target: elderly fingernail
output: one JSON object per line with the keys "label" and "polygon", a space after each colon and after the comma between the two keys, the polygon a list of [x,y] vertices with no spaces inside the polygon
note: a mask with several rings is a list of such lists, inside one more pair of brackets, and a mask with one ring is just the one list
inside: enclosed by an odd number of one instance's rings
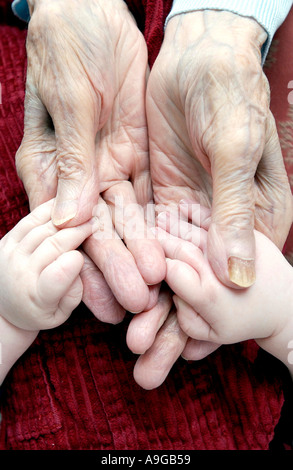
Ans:
{"label": "elderly fingernail", "polygon": [[241,287],[248,287],[252,285],[255,281],[256,277],[255,272],[255,268],[254,259],[243,259],[235,256],[231,256],[228,260],[228,267],[229,277],[232,282]]}
{"label": "elderly fingernail", "polygon": [[60,226],[68,222],[74,218],[77,214],[78,208],[78,201],[74,200],[72,201],[66,201],[61,203],[57,203],[54,208],[52,218],[52,220],[55,226]]}

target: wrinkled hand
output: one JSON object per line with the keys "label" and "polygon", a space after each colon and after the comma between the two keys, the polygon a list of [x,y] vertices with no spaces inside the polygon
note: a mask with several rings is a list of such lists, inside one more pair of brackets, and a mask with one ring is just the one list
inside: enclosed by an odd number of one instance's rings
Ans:
{"label": "wrinkled hand", "polygon": [[[56,201],[52,214],[53,223],[60,227],[77,225],[103,210],[101,225],[114,223],[113,231],[119,235],[116,240],[92,236],[85,245],[84,300],[92,311],[101,319],[115,322],[121,320],[125,310],[140,311],[155,302],[147,284],[156,284],[164,278],[165,266],[163,253],[158,243],[144,234],[137,242],[130,237],[122,239],[123,223],[123,211],[120,206],[122,198],[124,204],[132,204],[137,217],[144,223],[139,206],[145,207],[152,199],[149,173],[147,136],[145,110],[145,87],[147,68],[147,52],[144,40],[126,6],[122,0],[90,0],[86,1],[54,0],[49,3],[41,0],[30,2],[31,17],[27,39],[27,55],[28,59],[23,140],[16,157],[17,168],[28,195],[31,209],[56,195]],[[120,198],[118,211],[116,207],[116,198]],[[101,304],[103,300],[109,302],[109,307]]]}
{"label": "wrinkled hand", "polygon": [[292,222],[292,197],[284,165],[274,120],[269,108],[269,87],[261,66],[260,49],[266,38],[264,31],[254,20],[240,17],[230,12],[200,11],[174,17],[168,23],[162,48],[150,74],[147,93],[147,113],[149,128],[151,171],[155,202],[164,205],[187,198],[212,207],[212,220],[208,235],[208,252],[209,260],[218,278],[225,284],[232,287],[248,287],[255,281],[254,253],[255,247],[253,227],[272,239],[279,248],[283,246]]}
{"label": "wrinkled hand", "polygon": [[[215,351],[220,345],[214,341],[209,341],[205,339],[196,339],[189,337],[187,333],[183,331],[178,321],[177,310],[172,300],[172,292],[168,284],[163,283],[158,302],[156,306],[147,312],[143,312],[135,316],[128,327],[127,342],[131,350],[140,355],[135,365],[134,372],[134,377],[138,384],[146,389],[156,388],[162,384],[180,355],[187,360],[200,360]],[[158,226],[154,233],[164,249],[166,256],[170,256],[170,253],[166,252],[166,243],[168,243],[169,252],[172,248],[172,255],[178,257],[182,256],[182,252],[192,266],[194,254],[199,250],[206,250],[207,240],[206,231],[210,223],[210,210],[191,203],[180,205],[179,211],[161,213],[157,221]],[[191,219],[197,226],[190,224]],[[203,228],[199,228],[200,222]]]}
{"label": "wrinkled hand", "polygon": [[[158,57],[150,73],[147,90],[147,108],[152,180],[155,200],[159,212],[183,199],[193,201],[212,208],[211,221],[207,239],[209,261],[218,278],[226,285],[235,288],[251,285],[255,279],[254,254],[255,250],[254,227],[269,237],[281,248],[288,234],[292,221],[292,197],[283,161],[274,119],[269,109],[269,92],[267,80],[261,69],[260,49],[266,38],[264,31],[252,20],[226,12],[207,11],[190,13],[172,18],[167,25],[164,42]],[[146,388],[152,388],[160,385],[179,356],[192,360],[201,359],[219,347],[217,343],[189,338],[180,328],[174,306],[168,318],[168,303],[161,309],[161,321],[157,319],[157,336],[150,330],[149,337],[154,339],[148,350],[137,350],[141,355],[135,367],[135,377],[139,384]],[[141,335],[134,338],[132,323],[128,337],[128,345],[135,351]],[[146,321],[140,314],[135,319],[137,327],[141,321],[143,336],[148,337]],[[197,224],[205,228],[206,214],[203,210]],[[140,345],[148,344],[145,339]]]}

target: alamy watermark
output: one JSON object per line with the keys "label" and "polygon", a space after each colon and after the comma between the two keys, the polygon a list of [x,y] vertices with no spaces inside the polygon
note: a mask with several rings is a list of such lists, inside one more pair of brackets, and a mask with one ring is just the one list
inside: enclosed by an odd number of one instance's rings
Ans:
{"label": "alamy watermark", "polygon": [[93,225],[92,230],[93,238],[100,240],[121,239],[125,241],[132,240],[152,239],[157,236],[155,228],[157,224],[155,217],[165,213],[165,217],[160,217],[160,221],[159,226],[161,230],[159,236],[161,239],[168,236],[168,232],[174,236],[187,240],[199,246],[200,242],[200,229],[188,222],[188,214],[200,221],[200,204],[173,204],[161,206],[150,203],[143,207],[136,203],[125,202],[123,196],[116,196],[111,206],[113,210],[109,210],[109,206],[105,204],[97,204],[92,211],[92,219]]}

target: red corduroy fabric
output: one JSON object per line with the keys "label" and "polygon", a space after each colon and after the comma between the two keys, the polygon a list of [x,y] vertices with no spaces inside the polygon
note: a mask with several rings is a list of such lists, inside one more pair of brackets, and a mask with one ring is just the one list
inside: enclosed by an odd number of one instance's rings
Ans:
{"label": "red corduroy fabric", "polygon": [[[181,359],[176,363],[164,384],[156,390],[144,391],[133,381],[132,372],[136,358],[127,348],[125,338],[128,319],[116,326],[101,324],[82,304],[64,325],[56,329],[41,333],[34,343],[13,368],[4,383],[1,405],[2,421],[0,435],[0,449],[28,450],[81,449],[132,450],[136,449],[159,450],[201,450],[268,449],[283,406],[283,371],[278,362],[266,354],[260,355],[256,344],[251,341],[221,348],[209,357],[199,362],[189,363]],[[0,108],[0,237],[12,228],[28,211],[27,198],[15,170],[14,157],[22,137],[25,76],[25,42],[26,32],[3,24],[0,28],[0,80],[2,87],[2,104]],[[140,18],[140,25],[145,35],[150,52],[150,64],[154,61],[162,40],[162,26],[171,3],[158,0],[137,2],[133,0],[130,6],[134,14]],[[277,56],[270,70],[279,65]],[[277,79],[273,84],[273,90],[280,85]],[[279,43],[282,38],[280,30]]]}

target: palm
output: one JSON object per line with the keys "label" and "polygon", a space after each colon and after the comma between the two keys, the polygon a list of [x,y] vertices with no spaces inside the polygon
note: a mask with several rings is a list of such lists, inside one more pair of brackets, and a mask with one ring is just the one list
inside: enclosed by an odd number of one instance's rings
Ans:
{"label": "palm", "polygon": [[[164,41],[149,78],[146,96],[152,182],[155,202],[164,206],[188,199],[212,208],[211,227],[219,229],[208,233],[209,260],[223,284],[233,287],[228,270],[228,258],[232,256],[252,260],[254,255],[253,225],[260,231],[270,236],[280,247],[285,241],[292,219],[292,198],[278,143],[277,132],[268,109],[267,84],[260,66],[258,46],[265,41],[264,31],[254,21],[231,13],[205,10],[175,16],[168,22],[165,30]],[[174,362],[181,353],[186,358],[199,359],[212,352],[219,345],[203,341],[195,342],[183,335],[174,315],[169,315],[168,319],[161,328],[153,344],[147,352],[138,349],[142,354],[135,367],[135,375],[141,386],[156,386],[163,381]],[[143,317],[135,316],[137,324],[141,322],[139,331],[145,331],[147,325]],[[242,269],[236,284],[244,287]],[[251,283],[253,275],[245,277],[246,285]],[[136,334],[136,344],[139,344],[139,334]],[[130,338],[134,338],[134,332],[130,330]],[[165,210],[159,206],[158,211]]]}
{"label": "palm", "polygon": [[[183,73],[181,69],[182,64],[178,63],[177,68],[165,73],[161,72],[167,68],[166,57],[162,54],[152,70],[148,84],[147,97],[147,109],[151,162],[151,173],[155,203],[165,205],[177,203],[182,199],[190,199],[207,207],[211,207],[215,188],[212,176],[212,162],[203,144],[207,137],[211,140],[219,137],[212,135],[213,130],[207,124],[212,121],[216,129],[218,117],[224,118],[223,103],[218,106],[213,105],[213,112],[208,116],[199,112],[193,114],[191,110],[199,110],[198,103],[204,91],[199,86],[192,95],[188,89],[188,80],[182,80]],[[271,151],[261,158],[257,166],[251,161],[251,166],[256,166],[251,194],[253,207],[255,228],[271,238],[281,249],[288,234],[292,219],[292,198],[285,169],[283,163],[279,158],[281,154],[277,137],[272,123],[274,119],[268,119],[266,140],[272,142]],[[184,76],[195,76],[196,72],[190,61],[184,64]],[[227,205],[222,204],[227,213],[233,210],[234,198],[226,198]],[[228,195],[230,188],[229,177],[227,177],[225,190]],[[214,93],[213,102],[218,100]],[[207,99],[206,107],[211,107]],[[183,89],[186,82],[186,90]],[[185,96],[185,102],[181,101]],[[274,167],[275,173],[271,172]]]}
{"label": "palm", "polygon": [[[110,218],[115,219],[115,196],[123,197],[124,202],[145,206],[151,198],[145,107],[145,88],[147,68],[147,48],[143,38],[123,1],[91,1],[84,4],[67,7],[68,0],[52,1],[49,6],[35,8],[29,26],[27,43],[28,61],[24,137],[16,158],[17,167],[28,195],[31,209],[56,196],[53,221],[58,226],[79,224],[90,218],[101,200],[106,202]],[[111,287],[120,295],[118,299],[125,309],[134,311],[142,309],[148,305],[149,291],[147,284],[155,284],[163,279],[165,267],[162,250],[156,241],[146,240],[136,244],[124,240],[129,252],[122,241],[107,241],[101,246],[92,238],[83,246],[89,256],[86,260],[85,297],[90,308],[98,314],[101,292],[100,285],[113,305],[113,300],[100,272],[91,267],[89,257],[101,269]],[[136,293],[123,287],[124,269],[128,270],[128,279]]]}
{"label": "palm", "polygon": [[[144,99],[145,81],[147,58],[144,41],[135,27],[132,35],[127,30],[124,37],[120,38],[120,47],[116,50],[115,67],[115,74],[116,78],[114,98],[110,113],[106,122],[97,135],[95,146],[96,158],[99,163],[99,169],[100,191],[105,199],[110,198],[112,193],[111,189],[119,183],[132,182],[134,189],[138,189],[136,196],[143,203],[149,202],[151,198],[151,191],[149,175],[148,148],[146,120]],[[137,181],[138,177],[140,181],[140,186]],[[119,195],[119,186],[116,191]]]}
{"label": "palm", "polygon": [[[106,11],[111,18],[101,14],[101,8],[93,2],[97,11],[93,12],[89,9],[70,9],[63,21],[61,17],[62,28],[58,28],[49,39],[41,30],[37,36],[35,29],[39,30],[38,18],[34,21],[34,14],[29,27],[27,47],[28,53],[28,69],[27,76],[25,126],[24,138],[16,159],[19,172],[25,183],[32,207],[56,195],[58,178],[67,172],[78,170],[78,168],[65,168],[60,157],[60,150],[65,154],[65,148],[58,148],[63,136],[58,127],[62,117],[67,123],[67,132],[72,124],[78,123],[79,133],[75,136],[73,132],[66,137],[75,153],[83,144],[89,154],[88,167],[82,170],[88,170],[92,180],[91,184],[102,192],[106,190],[118,181],[135,175],[135,170],[147,171],[147,140],[143,92],[144,88],[147,59],[145,43],[126,8]],[[70,74],[63,63],[65,58],[60,53],[60,45],[62,41],[70,68]],[[51,42],[50,55],[46,49],[46,39]],[[71,44],[70,39],[73,34],[75,41]],[[60,12],[65,11],[60,4]],[[70,154],[67,158],[70,165]],[[91,187],[91,193],[96,191]],[[36,44],[40,50],[36,51]]]}
{"label": "palm", "polygon": [[210,205],[212,193],[212,184],[210,175],[203,167],[194,154],[188,135],[186,118],[174,100],[174,96],[178,91],[178,84],[175,82],[171,90],[160,74],[156,74],[153,68],[148,86],[147,101],[147,109],[149,125],[149,134],[151,161],[151,174],[155,203],[161,205],[177,203],[182,199],[193,199],[206,206]]}
{"label": "palm", "polygon": [[[120,204],[129,204],[143,208],[152,201],[152,193],[149,170],[148,147],[145,107],[145,79],[147,63],[145,44],[137,30],[131,36],[128,29],[124,38],[120,37],[120,45],[115,62],[116,76],[114,101],[108,118],[101,130],[97,133],[95,143],[95,156],[98,163],[99,185],[101,197],[98,204],[98,210],[99,218],[103,220],[104,211],[110,210],[110,214],[114,221],[113,229],[124,241],[132,253],[135,259],[126,251],[119,240],[113,240],[103,239],[101,244],[94,235],[84,243],[84,248],[96,265],[103,273],[115,296],[119,303],[131,311],[138,311],[147,306],[147,290],[139,272],[145,273],[145,256],[142,252],[143,246],[150,245],[149,255],[152,256],[152,249],[150,239],[142,242],[136,240],[133,244],[121,230],[125,217]],[[156,270],[151,265],[147,267],[152,271],[145,275],[157,276]],[[133,307],[132,298],[135,303],[141,301],[141,306]],[[91,305],[92,311],[96,307]],[[86,288],[92,289],[89,284]]]}

